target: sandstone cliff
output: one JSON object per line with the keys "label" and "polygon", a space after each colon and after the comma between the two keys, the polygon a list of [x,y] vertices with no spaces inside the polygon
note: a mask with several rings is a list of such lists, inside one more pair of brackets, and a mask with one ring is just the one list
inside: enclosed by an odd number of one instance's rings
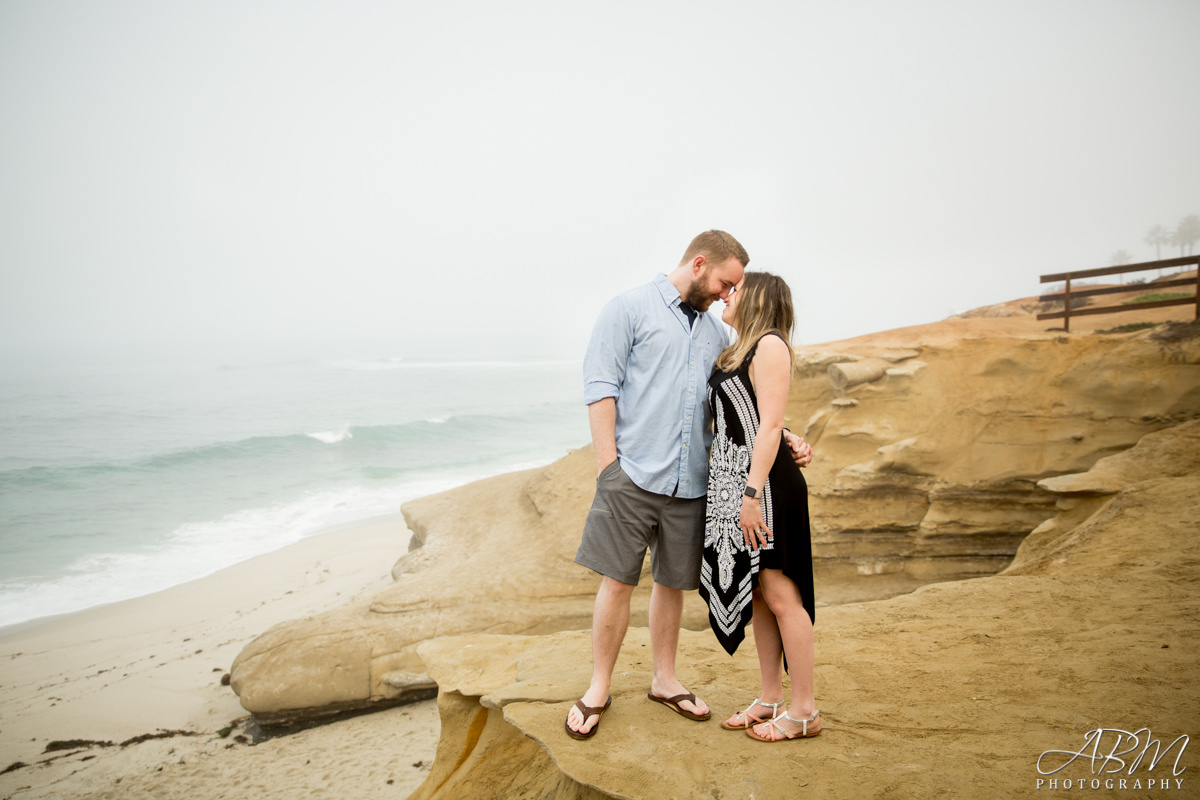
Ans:
{"label": "sandstone cliff", "polygon": [[[1047,477],[1086,470],[1101,457],[1126,449],[1148,432],[1194,418],[1200,411],[1200,346],[1162,343],[1146,333],[1131,337],[1067,336],[1048,332],[1017,337],[935,338],[917,328],[904,342],[910,346],[885,348],[870,339],[821,350],[801,350],[790,405],[818,456],[808,471],[819,579],[850,598],[881,595],[871,585],[912,588],[923,583],[993,573],[1007,565],[1025,535],[1053,513],[1054,497],[1037,483]],[[843,578],[856,575],[881,577],[847,583]]]}
{"label": "sandstone cliff", "polygon": [[[1046,333],[1025,314],[1019,317],[958,319],[800,351],[789,409],[789,424],[813,440],[818,456],[807,472],[812,495],[819,604],[891,595],[928,581],[996,572],[1010,561],[1024,535],[1054,514],[1054,493],[1038,480],[1088,469],[1100,457],[1131,447],[1144,434],[1200,415],[1200,348],[1195,339],[1163,343],[1148,333],[1110,337]],[[571,561],[594,482],[594,458],[585,448],[546,468],[498,477],[405,505],[416,548],[395,566],[395,584],[367,602],[272,628],[245,649],[232,666],[232,685],[246,708],[267,722],[402,701],[431,691],[430,665],[417,647],[432,638],[473,632],[538,635],[589,628],[596,577]],[[684,611],[686,627],[705,629],[704,609],[693,595]],[[645,625],[645,598],[635,596],[633,626]]]}

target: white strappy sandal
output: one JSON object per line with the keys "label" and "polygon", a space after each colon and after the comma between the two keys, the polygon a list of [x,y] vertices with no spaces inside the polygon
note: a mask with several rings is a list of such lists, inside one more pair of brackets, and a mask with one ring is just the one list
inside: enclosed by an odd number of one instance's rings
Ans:
{"label": "white strappy sandal", "polygon": [[[759,741],[772,742],[801,738],[809,738],[819,735],[822,729],[819,725],[814,728],[809,727],[819,717],[819,711],[815,711],[808,719],[800,719],[792,718],[786,711],[769,721],[769,736],[763,736],[756,733],[751,726],[746,728],[746,734],[750,737]],[[801,730],[796,732],[790,732],[781,727],[777,722],[781,717],[794,724],[801,726]]]}
{"label": "white strappy sandal", "polygon": [[[766,722],[778,716],[778,707],[784,703],[782,701],[774,703],[766,703],[757,698],[754,702],[744,710],[735,715],[746,720],[743,724],[729,724],[728,721],[722,721],[721,727],[726,730],[749,730],[753,725]],[[756,706],[771,707],[771,715],[768,717],[758,717],[749,712]]]}

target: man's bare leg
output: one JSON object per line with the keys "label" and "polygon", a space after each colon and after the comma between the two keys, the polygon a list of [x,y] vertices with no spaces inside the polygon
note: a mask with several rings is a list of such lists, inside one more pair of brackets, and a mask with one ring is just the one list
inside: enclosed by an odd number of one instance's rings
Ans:
{"label": "man's bare leg", "polygon": [[[589,688],[582,698],[584,705],[597,708],[602,707],[610,696],[612,674],[629,624],[631,595],[636,587],[605,576],[598,591],[594,607],[592,637],[593,641],[593,674]],[[568,714],[567,723],[572,730],[586,734],[598,723],[599,715],[591,715],[586,721],[578,708],[573,706]]]}
{"label": "man's bare leg", "polygon": [[[651,691],[658,697],[671,697],[689,692],[678,680],[676,674],[676,656],[682,613],[684,592],[657,583],[653,584],[649,610],[650,632],[653,656],[653,673]],[[704,701],[698,700],[694,703],[684,700],[679,706],[696,714],[707,714],[709,710]]]}

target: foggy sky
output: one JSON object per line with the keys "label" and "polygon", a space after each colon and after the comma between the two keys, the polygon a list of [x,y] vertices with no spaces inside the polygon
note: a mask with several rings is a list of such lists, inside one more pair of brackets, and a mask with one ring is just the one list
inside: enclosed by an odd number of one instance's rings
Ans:
{"label": "foggy sky", "polygon": [[0,349],[19,353],[45,347],[284,343],[315,347],[374,348],[379,355],[580,357],[598,308],[614,294],[673,268],[691,237],[712,226],[730,231],[749,249],[752,267],[781,273],[794,289],[800,319],[797,342],[814,343],[941,318],[970,308],[1039,293],[1039,274],[1105,266],[1116,249],[1150,261],[1146,230],[1200,211],[1200,4],[1194,0],[1056,0],[985,2],[209,2],[5,0],[0,12]]}

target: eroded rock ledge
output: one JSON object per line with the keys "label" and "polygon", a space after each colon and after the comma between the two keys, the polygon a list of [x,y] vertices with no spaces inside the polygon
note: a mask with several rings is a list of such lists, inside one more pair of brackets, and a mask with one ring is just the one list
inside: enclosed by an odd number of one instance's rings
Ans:
{"label": "eroded rock ledge", "polygon": [[[631,629],[614,677],[613,704],[594,739],[579,743],[561,729],[567,710],[588,682],[590,643],[586,631],[531,637],[474,635],[434,640],[418,649],[441,688],[442,737],[433,771],[412,798],[692,798],[788,797],[807,790],[827,798],[961,794],[959,787],[986,786],[989,796],[1024,796],[1035,792],[1037,757],[1046,750],[1082,748],[1086,732],[1102,726],[1133,731],[1148,726],[1165,745],[1193,729],[1200,712],[1195,642],[1200,632],[1200,510],[1200,421],[1146,436],[1135,449],[1101,461],[1091,472],[1046,482],[1063,505],[1059,514],[1022,545],[1014,566],[996,576],[927,586],[901,598],[825,609],[819,618],[817,685],[825,732],[810,740],[765,745],[707,723],[688,722],[644,698],[650,680],[647,632]],[[758,692],[757,668],[751,639],[730,659],[708,633],[684,631],[679,652],[683,679],[721,715],[739,710]],[[1166,778],[1179,748],[1152,773],[1143,766],[1138,777]],[[1056,775],[1061,779],[1095,777],[1082,761]],[[1179,765],[1191,774],[1200,758],[1188,751]],[[1089,497],[1091,512],[1081,515],[1072,500]]]}

